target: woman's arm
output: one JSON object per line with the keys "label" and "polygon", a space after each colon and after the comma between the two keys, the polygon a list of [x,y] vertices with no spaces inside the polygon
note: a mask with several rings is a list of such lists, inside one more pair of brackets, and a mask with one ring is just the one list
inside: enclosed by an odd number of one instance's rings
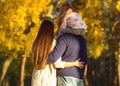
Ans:
{"label": "woman's arm", "polygon": [[65,68],[75,66],[81,68],[85,67],[84,66],[84,62],[80,62],[80,59],[78,59],[74,62],[65,62],[60,59],[62,58],[59,59],[54,63],[53,64],[54,67],[57,68]]}
{"label": "woman's arm", "polygon": [[69,67],[75,66],[81,69],[84,67],[84,62],[81,62],[80,59],[78,59],[74,62],[65,62],[64,68]]}

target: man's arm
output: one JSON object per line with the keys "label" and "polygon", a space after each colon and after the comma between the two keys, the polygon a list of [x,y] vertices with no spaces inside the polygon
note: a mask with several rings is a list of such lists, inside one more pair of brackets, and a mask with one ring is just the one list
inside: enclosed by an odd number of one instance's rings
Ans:
{"label": "man's arm", "polygon": [[86,63],[85,68],[84,75],[85,79],[87,75],[88,66]]}
{"label": "man's arm", "polygon": [[56,45],[54,49],[48,57],[47,62],[47,64],[49,64],[53,63],[59,59],[63,54],[65,51],[67,44],[66,40],[64,36],[60,36],[57,40]]}

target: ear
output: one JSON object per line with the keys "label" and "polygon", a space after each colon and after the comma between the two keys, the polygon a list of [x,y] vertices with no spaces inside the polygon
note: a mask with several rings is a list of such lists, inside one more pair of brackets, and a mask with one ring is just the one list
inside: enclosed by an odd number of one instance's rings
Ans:
{"label": "ear", "polygon": [[73,12],[73,11],[70,7],[68,10],[69,13]]}
{"label": "ear", "polygon": [[66,13],[66,15],[71,13],[72,12],[73,12],[71,8],[69,8]]}

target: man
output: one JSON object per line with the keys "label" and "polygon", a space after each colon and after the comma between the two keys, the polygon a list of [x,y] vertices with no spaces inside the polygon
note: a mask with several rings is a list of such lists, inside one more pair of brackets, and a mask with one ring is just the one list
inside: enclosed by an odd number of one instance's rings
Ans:
{"label": "man", "polygon": [[66,68],[58,69],[57,68],[58,78],[57,86],[84,86],[83,81],[84,73],[87,62],[87,55],[86,42],[84,38],[82,37],[84,36],[80,36],[69,34],[64,34],[62,35],[59,37],[58,37],[56,45],[53,51],[49,56],[47,62],[49,64],[54,63],[56,61],[62,56],[62,61],[71,62],[75,61],[76,59],[80,58],[81,61],[84,62],[84,68],[80,69],[81,68],[75,67],[76,66]]}

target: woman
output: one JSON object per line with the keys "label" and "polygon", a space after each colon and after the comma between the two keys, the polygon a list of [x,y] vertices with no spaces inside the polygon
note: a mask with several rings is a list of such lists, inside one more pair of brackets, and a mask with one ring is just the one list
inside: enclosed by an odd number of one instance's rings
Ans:
{"label": "woman", "polygon": [[34,69],[32,75],[32,77],[31,86],[56,86],[56,71],[53,66],[54,65],[56,67],[61,68],[75,66],[82,68],[83,66],[83,64],[82,66],[83,62],[79,62],[79,60],[77,60],[74,62],[63,62],[59,59],[53,64],[46,65],[46,63],[48,56],[54,47],[55,43],[54,36],[54,26],[52,22],[48,20],[44,20],[41,25],[39,29],[39,31],[34,42],[32,51],[33,57]]}

